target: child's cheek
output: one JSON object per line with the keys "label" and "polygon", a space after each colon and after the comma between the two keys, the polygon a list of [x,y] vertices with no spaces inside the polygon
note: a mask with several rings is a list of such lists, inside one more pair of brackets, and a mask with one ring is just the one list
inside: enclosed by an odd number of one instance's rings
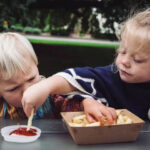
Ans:
{"label": "child's cheek", "polygon": [[7,103],[16,107],[20,107],[21,106],[21,102],[22,96],[21,95],[16,93],[17,94],[13,93],[15,94],[10,94],[3,98],[7,101]]}
{"label": "child's cheek", "polygon": [[117,56],[115,63],[118,67],[119,62],[119,58]]}

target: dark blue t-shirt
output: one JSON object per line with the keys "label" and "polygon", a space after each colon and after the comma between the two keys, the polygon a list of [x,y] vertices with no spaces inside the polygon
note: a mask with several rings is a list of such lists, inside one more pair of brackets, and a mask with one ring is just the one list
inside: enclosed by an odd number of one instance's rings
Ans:
{"label": "dark blue t-shirt", "polygon": [[[148,119],[148,111],[150,107],[150,82],[144,83],[127,83],[121,80],[119,74],[116,70],[116,66],[114,66],[110,65],[110,66],[91,68],[92,67],[74,68],[68,69],[63,72],[59,73],[58,74],[62,76],[80,91],[81,91],[86,98],[85,94],[90,96],[97,100],[99,99],[107,105],[114,108],[118,109],[122,109],[124,108],[129,110],[143,119]],[[77,95],[79,94],[75,94],[73,95]]]}

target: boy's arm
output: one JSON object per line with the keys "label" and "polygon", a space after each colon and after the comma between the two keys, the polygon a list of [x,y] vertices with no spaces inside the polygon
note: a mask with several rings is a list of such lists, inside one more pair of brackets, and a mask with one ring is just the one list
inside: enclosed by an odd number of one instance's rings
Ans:
{"label": "boy's arm", "polygon": [[38,107],[42,105],[47,97],[51,94],[65,94],[76,90],[76,88],[71,85],[67,80],[60,76],[54,75],[33,85],[26,90],[23,95],[22,101],[22,105],[25,113],[26,113],[27,117],[29,117],[31,113],[32,108],[34,107],[36,111],[38,108]]}

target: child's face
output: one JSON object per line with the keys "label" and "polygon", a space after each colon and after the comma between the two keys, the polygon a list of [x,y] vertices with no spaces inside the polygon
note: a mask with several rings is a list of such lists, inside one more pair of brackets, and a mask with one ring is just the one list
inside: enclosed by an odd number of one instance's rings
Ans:
{"label": "child's face", "polygon": [[39,72],[37,66],[32,62],[28,62],[30,67],[29,68],[28,73],[24,74],[24,73],[20,71],[10,79],[8,80],[0,80],[0,96],[1,96],[10,104],[16,107],[22,107],[21,101],[23,94],[24,91],[30,86],[36,83],[40,80]]}
{"label": "child's face", "polygon": [[137,42],[133,41],[132,37],[129,37],[125,39],[127,40],[122,40],[119,52],[118,51],[118,55],[116,59],[116,64],[118,68],[120,76],[120,78],[124,81],[128,83],[137,83],[146,82],[150,81],[150,52],[142,51],[148,49],[150,50],[150,46],[148,45],[144,45],[138,49],[139,50],[132,53],[129,53],[136,47],[136,43]]}

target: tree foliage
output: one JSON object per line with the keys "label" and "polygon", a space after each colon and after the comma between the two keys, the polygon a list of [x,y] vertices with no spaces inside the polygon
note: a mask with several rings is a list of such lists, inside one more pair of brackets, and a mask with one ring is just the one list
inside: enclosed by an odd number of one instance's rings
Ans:
{"label": "tree foliage", "polygon": [[[71,33],[75,32],[80,35],[87,34],[91,34],[95,38],[105,38],[113,40],[116,39],[115,33],[115,29],[114,22],[119,24],[125,20],[134,12],[139,10],[149,8],[150,4],[149,0],[128,0],[124,1],[116,0],[72,0],[65,2],[62,0],[14,0],[0,0],[0,11],[1,9],[0,18],[0,31],[8,31],[13,30],[20,31],[28,33],[36,33],[38,34],[42,32],[49,32],[54,35],[63,35],[67,36]],[[102,18],[106,18],[105,24],[104,22],[103,27],[105,29],[105,33],[102,33],[102,29],[100,26],[102,19],[98,19],[98,15],[101,14]]]}

